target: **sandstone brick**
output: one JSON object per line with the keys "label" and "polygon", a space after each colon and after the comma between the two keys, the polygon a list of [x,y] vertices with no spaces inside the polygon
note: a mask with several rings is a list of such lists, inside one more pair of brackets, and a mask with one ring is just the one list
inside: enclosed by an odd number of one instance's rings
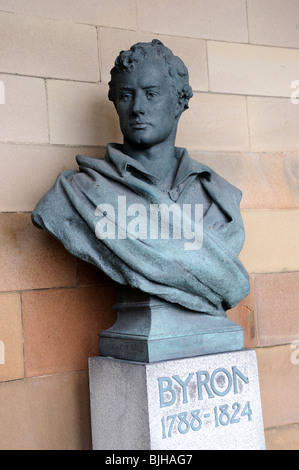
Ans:
{"label": "sandstone brick", "polygon": [[169,36],[156,35],[153,33],[143,33],[116,29],[104,28],[100,28],[99,33],[99,42],[101,62],[101,81],[107,83],[111,80],[110,71],[114,64],[115,59],[121,50],[127,50],[132,45],[138,42],[149,42],[156,37],[162,41],[165,46],[170,48],[174,54],[180,57],[188,68],[190,83],[194,91],[208,91],[208,85],[207,63],[206,52],[206,48],[205,41],[197,39]]}
{"label": "sandstone brick", "polygon": [[19,294],[2,294],[0,296],[0,375],[0,382],[5,381],[19,379],[24,377],[23,350],[23,336],[20,298]]}
{"label": "sandstone brick", "polygon": [[299,206],[299,154],[295,152],[293,153],[272,153],[220,152],[191,152],[192,158],[206,164],[242,191],[243,195],[241,203],[242,208],[270,209],[285,208],[295,208]]}
{"label": "sandstone brick", "polygon": [[211,91],[230,93],[238,93],[248,95],[257,95],[268,96],[289,97],[291,92],[291,82],[297,78],[299,63],[299,50],[274,47],[269,47],[222,42],[208,41],[208,52],[209,76]]}
{"label": "sandstone brick", "polygon": [[44,231],[37,229],[31,222],[30,214],[4,213],[0,215],[0,225],[1,241],[0,248],[1,270],[0,291],[8,291],[28,289],[45,288],[75,285],[76,279],[76,263],[75,258],[68,253],[59,242]]}
{"label": "sandstone brick", "polygon": [[242,214],[244,222],[246,238],[244,247],[240,255],[240,257],[247,270],[252,273],[270,273],[292,271],[299,271],[299,247],[298,242],[299,214],[299,210],[243,210]]}
{"label": "sandstone brick", "polygon": [[96,0],[64,0],[62,3],[61,0],[53,0],[50,2],[46,0],[30,0],[29,2],[25,0],[0,0],[0,10],[2,10],[34,16],[50,18],[78,23],[84,23],[88,24],[131,29],[136,29],[137,22],[135,0]]}
{"label": "sandstone brick", "polygon": [[99,81],[99,74],[96,27],[61,22],[40,18],[34,18],[8,13],[0,12],[0,39],[1,71],[26,75],[46,77],[64,78],[77,80],[92,81]]}
{"label": "sandstone brick", "polygon": [[78,166],[74,157],[80,153],[88,155],[92,157],[103,157],[105,151],[104,148],[88,147],[79,148],[75,147],[40,145],[28,145],[0,144],[0,165],[2,169],[0,176],[0,211],[7,212],[28,211],[32,211],[41,197],[54,183],[59,173],[65,170],[78,170]]}
{"label": "sandstone brick", "polygon": [[48,92],[49,120],[50,128],[50,142],[57,144],[84,145],[99,146],[115,141],[122,141],[117,115],[113,105],[108,99],[108,86],[101,84],[92,84],[76,82],[50,80],[47,82]]}
{"label": "sandstone brick", "polygon": [[299,147],[299,135],[298,131],[299,113],[299,106],[292,103],[290,99],[282,98],[276,98],[248,97],[248,116],[250,133],[251,147],[253,151],[298,151]]}
{"label": "sandstone brick", "polygon": [[298,315],[299,293],[299,272],[295,273],[262,274],[255,277],[255,291],[258,315],[259,339],[259,344],[265,346],[289,343],[295,340],[299,340],[299,320]]}
{"label": "sandstone brick", "polygon": [[24,338],[25,372],[26,377],[38,376],[48,374],[52,374],[75,370],[87,369],[88,357],[99,354],[98,339],[98,332],[111,326],[115,320],[115,314],[112,308],[115,302],[113,287],[106,286],[102,288],[96,287],[90,287],[70,289],[58,289],[27,291],[23,295],[22,299],[24,322]]}
{"label": "sandstone brick", "polygon": [[280,346],[268,348],[257,348],[257,355],[263,415],[264,423],[265,428],[269,428],[291,424],[299,422],[299,407],[298,398],[299,376],[298,369],[299,365],[292,364],[291,359],[291,355],[294,350],[287,346]]}
{"label": "sandstone brick", "polygon": [[253,43],[262,44],[266,44],[276,46],[291,47],[298,48],[299,44],[298,25],[299,5],[297,0],[286,0],[282,2],[279,0],[247,0],[249,36],[249,41]]}
{"label": "sandstone brick", "polygon": [[[241,208],[294,208],[299,206],[299,193],[298,189],[299,173],[299,155],[295,153],[269,153],[209,152],[191,152],[191,157],[206,164],[243,191],[243,196],[241,204]],[[32,211],[40,197],[52,186],[59,172],[68,169],[79,169],[74,158],[79,152],[94,157],[104,157],[105,147],[78,147],[31,145],[0,144],[0,163],[2,170],[0,177],[0,211],[6,212],[27,211]]]}
{"label": "sandstone brick", "polygon": [[209,39],[216,39],[230,41],[247,42],[248,38],[247,30],[246,7],[245,1],[231,0],[224,2],[221,0],[179,0],[174,3],[173,0],[165,0],[162,2],[159,0],[137,0],[139,25],[141,30],[173,35]]}
{"label": "sandstone brick", "polygon": [[18,380],[0,384],[0,392],[1,396],[0,405],[0,434],[1,450],[87,450],[91,449],[89,398],[88,377],[86,371],[81,371],[23,380]]}
{"label": "sandstone brick", "polygon": [[[90,84],[74,82],[55,81],[49,80],[48,84],[50,135],[51,142],[57,144],[82,145],[105,145],[110,142],[122,142],[122,137],[119,127],[118,118],[112,103],[108,101],[107,95],[108,89],[107,85]],[[217,94],[195,93],[190,102],[190,109],[183,114],[179,126],[177,141],[177,145],[189,147],[189,149],[221,150],[248,150],[249,146],[247,122],[246,103],[244,97]]]}
{"label": "sandstone brick", "polygon": [[189,104],[190,108],[183,113],[178,126],[177,145],[184,147],[190,150],[208,150],[245,151],[249,149],[249,145],[246,108],[245,97],[241,96],[228,95],[205,93],[195,93]]}
{"label": "sandstone brick", "polygon": [[292,424],[294,425],[283,426],[266,430],[265,432],[266,448],[268,450],[278,450],[282,451],[289,450],[299,450],[299,424]]}
{"label": "sandstone brick", "polygon": [[48,125],[46,101],[46,93],[44,80],[37,78],[22,77],[10,75],[4,75],[0,74],[0,80],[3,82],[5,90],[5,104],[0,104],[0,141],[9,142],[40,143],[48,143]]}

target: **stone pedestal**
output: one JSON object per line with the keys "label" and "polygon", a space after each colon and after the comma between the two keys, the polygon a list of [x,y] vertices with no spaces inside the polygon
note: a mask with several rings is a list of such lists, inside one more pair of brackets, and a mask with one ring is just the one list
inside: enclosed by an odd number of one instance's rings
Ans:
{"label": "stone pedestal", "polygon": [[256,356],[255,350],[243,350],[243,351],[206,355],[196,357],[150,363],[143,363],[104,357],[94,357],[89,359],[90,390],[93,449],[112,450],[233,450],[256,450],[265,448],[264,434]]}

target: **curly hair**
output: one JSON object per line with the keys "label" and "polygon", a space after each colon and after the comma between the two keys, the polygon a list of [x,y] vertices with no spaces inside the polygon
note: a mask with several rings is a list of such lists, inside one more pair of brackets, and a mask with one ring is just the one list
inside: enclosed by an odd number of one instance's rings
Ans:
{"label": "curly hair", "polygon": [[118,73],[131,72],[137,63],[144,59],[151,58],[159,59],[164,61],[168,74],[166,76],[177,95],[184,105],[184,110],[188,109],[188,104],[189,100],[193,95],[192,89],[189,83],[189,76],[188,71],[182,60],[173,54],[171,50],[164,46],[160,40],[155,39],[148,43],[143,43],[139,42],[134,45],[127,51],[121,51],[115,61],[115,65],[111,70],[111,80],[109,83],[108,99],[115,103],[116,93],[116,74]]}

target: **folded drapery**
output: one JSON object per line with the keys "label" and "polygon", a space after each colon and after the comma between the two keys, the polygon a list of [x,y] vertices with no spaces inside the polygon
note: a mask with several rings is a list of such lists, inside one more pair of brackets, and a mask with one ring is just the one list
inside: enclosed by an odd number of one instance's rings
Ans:
{"label": "folded drapery", "polygon": [[[55,184],[43,197],[32,214],[33,224],[48,231],[61,242],[70,253],[98,267],[118,283],[128,285],[182,306],[194,311],[218,316],[225,315],[225,310],[233,307],[250,292],[248,275],[238,256],[244,242],[244,229],[239,207],[241,192],[209,168],[190,158],[186,149],[176,148],[176,156],[179,160],[178,170],[171,190],[160,190],[155,183],[155,178],[142,165],[123,153],[121,144],[108,144],[105,160],[78,155],[79,171],[65,171],[59,175]],[[165,234],[161,213],[162,206],[176,209],[176,213],[166,211],[169,232]]]}

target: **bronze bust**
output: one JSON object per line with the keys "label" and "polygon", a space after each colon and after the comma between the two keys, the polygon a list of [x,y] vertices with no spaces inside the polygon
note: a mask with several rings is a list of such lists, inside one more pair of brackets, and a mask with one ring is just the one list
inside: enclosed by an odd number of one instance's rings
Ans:
{"label": "bronze bust", "polygon": [[105,160],[77,155],[79,170],[62,172],[58,177],[55,186],[46,193],[33,212],[32,219],[35,225],[50,232],[74,255],[100,268],[118,284],[133,288],[196,313],[224,318],[226,310],[233,307],[249,293],[249,276],[238,258],[244,242],[244,230],[239,206],[242,193],[208,167],[190,158],[186,149],[175,147],[177,127],[181,114],[187,109],[192,90],[189,84],[188,72],[183,62],[157,39],[150,43],[137,43],[127,51],[122,51],[115,61],[109,85],[109,98],[114,103],[123,136],[123,143],[108,144]]}

